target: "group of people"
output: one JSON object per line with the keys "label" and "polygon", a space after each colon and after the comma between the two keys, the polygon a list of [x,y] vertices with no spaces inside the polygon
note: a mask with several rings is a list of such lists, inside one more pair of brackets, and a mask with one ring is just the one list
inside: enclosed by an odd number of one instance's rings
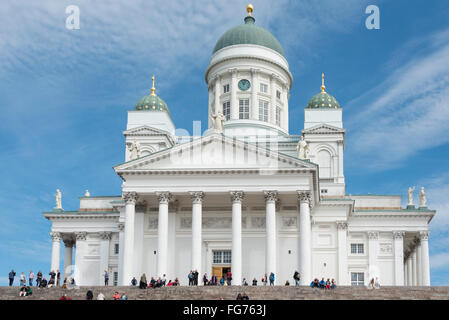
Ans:
{"label": "group of people", "polygon": [[[34,284],[34,280],[36,280],[35,285],[37,287],[43,288],[47,287],[60,286],[61,274],[59,270],[55,272],[54,270],[50,271],[49,276],[49,281],[44,277],[42,272],[40,271],[35,275],[31,269],[27,278],[23,271],[19,277],[19,285],[21,288],[27,286],[32,287]],[[9,282],[9,286],[13,286],[15,281],[16,273],[13,269],[8,275]],[[65,278],[64,283],[68,282]]]}
{"label": "group of people", "polygon": [[335,279],[330,280],[329,277],[326,281],[323,276],[323,279],[322,277],[321,281],[316,278],[311,282],[310,287],[315,288],[325,289],[327,290],[334,289],[336,288],[336,284]]}
{"label": "group of people", "polygon": [[[165,274],[164,273],[162,277],[158,277],[157,281],[154,277],[151,277],[151,279],[148,283],[145,272],[141,277],[140,279],[139,286],[140,289],[155,288],[166,286],[168,287],[175,286],[179,286],[179,279],[177,278],[176,277],[174,281],[170,280],[167,283],[167,279]],[[137,286],[137,280],[134,276],[131,282],[131,286]]]}
{"label": "group of people", "polygon": [[379,289],[380,287],[380,281],[378,277],[374,278],[372,278],[369,283],[368,286],[369,289]]}

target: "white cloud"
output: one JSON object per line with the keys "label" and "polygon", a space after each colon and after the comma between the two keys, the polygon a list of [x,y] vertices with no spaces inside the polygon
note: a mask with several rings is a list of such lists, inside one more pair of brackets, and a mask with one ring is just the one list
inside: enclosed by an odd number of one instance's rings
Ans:
{"label": "white cloud", "polygon": [[[435,216],[431,222],[430,226],[434,237],[438,238],[449,239],[449,235],[445,234],[449,228],[449,172],[445,173],[442,173],[435,177],[423,180],[420,185],[424,185],[429,206],[437,211]],[[443,241],[441,245],[447,249],[449,249],[448,242]]]}
{"label": "white cloud", "polygon": [[[449,142],[449,137],[446,133],[449,121],[449,40],[441,36],[448,33],[447,29],[440,34],[432,35],[428,40],[416,41],[414,45],[421,45],[425,43],[432,48],[432,52],[413,58],[396,69],[385,81],[368,93],[350,102],[347,106],[354,109],[353,116],[348,118],[346,123],[351,131],[352,141],[351,148],[356,158],[370,159],[371,167],[375,169],[383,169],[397,165],[404,159],[430,148],[438,146]],[[355,113],[356,106],[361,112]]]}

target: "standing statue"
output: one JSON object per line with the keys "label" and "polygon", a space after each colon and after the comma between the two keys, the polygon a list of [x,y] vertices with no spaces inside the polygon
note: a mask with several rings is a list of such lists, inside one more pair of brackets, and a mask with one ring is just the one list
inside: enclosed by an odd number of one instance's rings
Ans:
{"label": "standing statue", "polygon": [[426,195],[424,189],[424,187],[422,187],[420,193],[420,207],[426,207]]}
{"label": "standing statue", "polygon": [[83,196],[87,197],[90,197],[90,192],[87,190],[85,190],[85,195]]}
{"label": "standing statue", "polygon": [[298,142],[296,149],[298,152],[298,158],[301,159],[307,159],[308,154],[310,150],[309,149],[308,143],[304,140],[304,136],[301,136],[301,138]]}
{"label": "standing statue", "polygon": [[134,160],[140,157],[141,156],[141,152],[140,143],[137,141],[135,141],[128,144],[128,150],[129,150],[131,154],[130,155],[130,160]]}
{"label": "standing statue", "polygon": [[61,193],[59,189],[57,189],[56,192],[55,199],[56,205],[55,209],[61,209],[62,211],[62,197]]}
{"label": "standing statue", "polygon": [[226,120],[224,116],[221,112],[217,112],[219,113],[215,115],[211,115],[212,125],[214,129],[221,133],[223,132],[224,122]]}
{"label": "standing statue", "polygon": [[412,187],[409,187],[408,192],[408,204],[409,206],[413,206],[413,193],[415,189],[415,187],[411,188]]}

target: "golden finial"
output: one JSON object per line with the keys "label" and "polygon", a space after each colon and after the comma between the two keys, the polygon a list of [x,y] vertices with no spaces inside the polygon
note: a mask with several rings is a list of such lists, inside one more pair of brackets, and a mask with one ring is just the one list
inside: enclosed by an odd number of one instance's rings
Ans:
{"label": "golden finial", "polygon": [[252,11],[253,13],[254,8],[252,4],[248,4],[246,8],[247,12],[248,12],[248,16],[251,16]]}
{"label": "golden finial", "polygon": [[151,95],[154,95],[152,96],[156,95],[155,92],[156,88],[155,90],[155,78],[153,74],[152,79],[153,85],[151,89]]}
{"label": "golden finial", "polygon": [[322,79],[321,92],[325,92],[324,77],[324,73],[322,73]]}

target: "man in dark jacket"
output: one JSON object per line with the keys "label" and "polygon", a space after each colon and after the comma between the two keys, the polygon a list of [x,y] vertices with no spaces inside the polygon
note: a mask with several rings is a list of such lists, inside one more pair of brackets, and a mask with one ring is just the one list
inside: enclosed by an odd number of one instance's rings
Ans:
{"label": "man in dark jacket", "polygon": [[199,274],[197,270],[195,270],[194,273],[194,285],[197,286],[198,284],[198,278]]}
{"label": "man in dark jacket", "polygon": [[93,300],[93,292],[90,290],[88,290],[86,294],[86,300]]}
{"label": "man in dark jacket", "polygon": [[14,281],[14,276],[15,278],[16,274],[14,270],[10,270],[12,271],[9,274],[9,286],[12,286]]}
{"label": "man in dark jacket", "polygon": [[43,275],[41,271],[40,270],[37,274],[36,281],[36,286],[39,287],[43,277]]}

